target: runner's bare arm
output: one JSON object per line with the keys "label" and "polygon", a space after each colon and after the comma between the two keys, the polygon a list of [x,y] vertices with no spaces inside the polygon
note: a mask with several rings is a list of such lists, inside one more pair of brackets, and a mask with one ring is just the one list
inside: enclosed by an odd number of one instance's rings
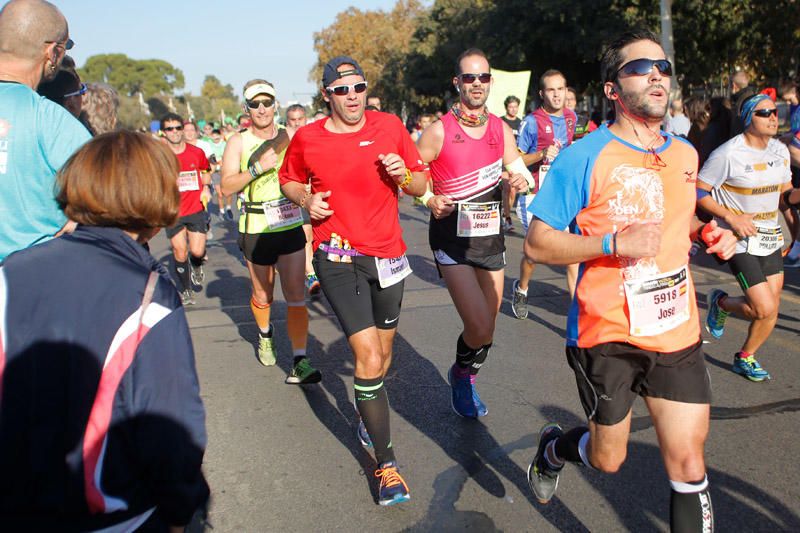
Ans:
{"label": "runner's bare arm", "polygon": [[[539,219],[534,219],[527,234],[524,245],[524,254],[527,259],[536,263],[563,265],[583,262],[607,255],[603,251],[603,240],[605,236],[589,236],[577,235],[555,229]],[[633,223],[616,234],[616,251],[613,245],[613,235],[610,234],[609,251],[621,257],[637,258],[646,257],[655,257],[660,250],[661,230],[659,221]]]}
{"label": "runner's bare arm", "polygon": [[[733,230],[737,234],[743,237],[755,235],[756,231],[753,221],[753,215],[748,213],[735,214],[725,207],[721,205],[709,194],[698,198],[697,203],[704,211],[726,222]],[[712,186],[698,179],[696,188],[700,191],[711,192]]]}
{"label": "runner's bare arm", "polygon": [[[390,153],[388,154],[380,154],[378,157],[387,173],[399,186],[405,183],[407,176],[405,162],[398,154]],[[409,172],[412,180],[402,187],[404,191],[414,196],[420,196],[425,193],[427,186],[427,181],[424,172]]]}
{"label": "runner's bare arm", "polygon": [[293,181],[289,181],[281,185],[281,191],[285,197],[294,203],[307,210],[311,219],[316,220],[321,220],[330,216],[335,212],[328,207],[330,207],[326,200],[331,195],[331,191],[317,192],[313,194],[307,191],[305,185],[301,183]]}
{"label": "runner's bare arm", "polygon": [[417,142],[417,147],[423,161],[427,164],[437,158],[442,147],[444,139],[444,128],[441,121],[437,121],[423,131]]}
{"label": "runner's bare arm", "polygon": [[526,166],[530,166],[543,160],[544,159],[545,151],[543,150],[533,152],[521,155],[524,162]]}
{"label": "runner's bare arm", "polygon": [[[442,147],[444,139],[444,128],[441,121],[437,121],[423,131],[417,142],[418,149],[423,162],[428,163],[437,158]],[[427,205],[431,210],[434,217],[438,219],[448,216],[455,208],[455,204],[447,197],[443,195],[435,195],[427,200]]]}
{"label": "runner's bare arm", "polygon": [[240,172],[240,163],[242,147],[242,139],[240,134],[236,133],[227,142],[223,155],[221,175],[221,188],[223,195],[227,196],[239,192],[252,180],[252,176],[247,172]]}
{"label": "runner's bare arm", "polygon": [[779,209],[782,213],[789,229],[792,240],[792,242],[797,239],[800,232],[800,218],[799,218],[796,210],[790,205],[786,203],[785,198],[786,192],[790,190],[788,198],[791,203],[792,196],[796,196],[795,200],[800,201],[800,191],[796,192],[793,190],[791,182],[787,182],[782,187],[779,205]]}
{"label": "runner's bare arm", "polygon": [[510,171],[504,174],[504,178],[515,192],[520,192],[527,191],[533,183],[532,176],[528,179],[529,173],[523,164],[523,172],[518,172],[508,166],[520,158],[513,132],[507,124],[503,121],[504,145],[504,150],[503,161],[504,167]]}

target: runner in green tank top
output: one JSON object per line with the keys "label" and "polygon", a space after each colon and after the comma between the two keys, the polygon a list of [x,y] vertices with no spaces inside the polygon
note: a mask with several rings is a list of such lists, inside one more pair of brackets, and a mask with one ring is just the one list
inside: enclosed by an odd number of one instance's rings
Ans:
{"label": "runner in green tank top", "polygon": [[245,112],[249,112],[253,124],[246,130],[235,134],[228,140],[223,157],[221,189],[224,195],[243,192],[243,212],[239,221],[239,246],[245,258],[252,284],[251,308],[259,329],[258,359],[265,366],[275,365],[277,359],[273,339],[274,331],[270,322],[275,280],[275,268],[280,275],[282,291],[287,305],[287,331],[294,355],[292,369],[285,383],[296,384],[318,383],[321,378],[321,373],[312,367],[306,353],[308,318],[304,292],[305,235],[302,229],[302,216],[299,208],[282,195],[277,174],[290,138],[287,131],[275,123],[276,93],[273,85],[265,80],[254,79],[244,85]]}

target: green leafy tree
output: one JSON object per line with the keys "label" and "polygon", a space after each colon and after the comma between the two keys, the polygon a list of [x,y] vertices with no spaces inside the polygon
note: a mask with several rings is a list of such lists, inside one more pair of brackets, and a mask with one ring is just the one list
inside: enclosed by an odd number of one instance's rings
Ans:
{"label": "green leafy tree", "polygon": [[216,76],[210,75],[206,75],[201,90],[201,96],[210,100],[221,99],[237,100],[232,85],[228,84],[223,84]]}
{"label": "green leafy tree", "polygon": [[83,67],[79,69],[79,74],[84,81],[91,82],[102,82],[107,83],[113,87],[121,94],[131,96],[141,93],[146,97],[163,94],[174,94],[175,91],[184,87],[184,77],[182,71],[164,60],[157,59],[139,60],[132,59],[123,54],[102,54],[89,57]]}
{"label": "green leafy tree", "polygon": [[382,75],[387,64],[402,62],[402,58],[409,52],[411,37],[417,25],[417,18],[426,11],[418,0],[399,0],[391,11],[362,11],[352,7],[338,14],[333,24],[314,34],[314,48],[318,55],[318,60],[310,74],[310,81],[320,85],[324,66],[331,58],[340,55],[352,56],[363,69],[370,85],[369,94],[379,96],[385,101],[384,108],[399,110],[400,102],[393,86],[404,87],[404,72],[394,70],[394,74],[401,79],[389,79]]}

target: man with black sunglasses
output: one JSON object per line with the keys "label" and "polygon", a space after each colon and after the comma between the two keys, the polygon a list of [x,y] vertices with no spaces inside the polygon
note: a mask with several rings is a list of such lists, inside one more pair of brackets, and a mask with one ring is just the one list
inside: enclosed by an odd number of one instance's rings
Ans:
{"label": "man with black sunglasses", "polygon": [[567,359],[572,368],[589,425],[564,432],[556,422],[543,425],[537,451],[528,470],[528,481],[537,500],[545,504],[553,497],[564,462],[582,464],[611,474],[619,470],[626,457],[631,421],[631,408],[637,396],[643,396],[657,433],[671,488],[671,531],[713,531],[713,515],[704,458],[704,445],[710,425],[710,385],[701,344],[697,303],[687,260],[692,240],[699,237],[708,245],[707,251],[728,259],[735,248],[735,236],[711,222],[705,226],[694,217],[698,154],[686,140],[659,132],[667,109],[672,69],[656,36],[647,30],[631,31],[616,38],[600,56],[604,95],[614,104],[617,120],[564,150],[555,161],[530,210],[534,218],[525,241],[525,256],[539,263],[558,264],[582,263],[567,323]]}
{"label": "man with black sunglasses", "polygon": [[49,100],[42,99],[35,91],[41,82],[53,80],[71,43],[67,22],[62,13],[50,3],[41,1],[10,1],[0,10],[0,173],[3,185],[0,195],[0,262],[12,252],[43,242],[69,227],[68,222],[54,198],[55,173],[75,151],[91,137],[88,130],[65,109]]}
{"label": "man with black sunglasses", "polygon": [[195,305],[193,285],[201,285],[204,280],[203,264],[205,260],[208,223],[204,206],[210,199],[210,165],[203,150],[186,142],[184,135],[184,122],[181,116],[174,113],[169,113],[161,118],[161,129],[168,146],[178,159],[180,166],[177,178],[178,189],[181,195],[179,217],[175,225],[165,228],[165,233],[170,240],[174,259],[174,266],[183,305]]}
{"label": "man with black sunglasses", "polygon": [[287,130],[275,122],[277,105],[275,87],[264,79],[252,79],[244,85],[243,93],[246,108],[252,123],[247,130],[235,134],[228,140],[223,157],[221,187],[224,195],[243,192],[242,214],[239,219],[239,245],[247,264],[252,286],[250,306],[259,330],[257,356],[263,366],[275,366],[277,359],[274,343],[274,328],[270,321],[275,285],[276,272],[280,275],[282,292],[287,306],[286,328],[293,353],[292,368],[284,383],[302,385],[318,383],[321,379],[321,373],[313,367],[307,354],[308,316],[304,291],[305,239],[300,210],[282,194],[278,179],[278,171],[285,155],[289,140]]}
{"label": "man with black sunglasses", "polygon": [[355,358],[354,382],[355,404],[361,419],[357,431],[361,443],[374,449],[377,466],[374,474],[379,480],[378,504],[390,506],[410,499],[408,487],[399,473],[390,431],[389,406],[384,379],[391,363],[393,342],[399,323],[405,279],[411,272],[399,222],[398,187],[410,195],[421,196],[426,190],[425,166],[399,117],[387,113],[365,110],[368,83],[360,66],[351,57],[339,56],[328,62],[323,69],[322,96],[331,108],[331,115],[299,129],[290,144],[279,176],[285,195],[299,206],[307,208],[312,221],[315,251],[313,264],[322,288],[344,331]]}
{"label": "man with black sunglasses", "polygon": [[489,412],[474,386],[478,372],[486,360],[493,341],[496,319],[502,300],[504,282],[505,246],[501,223],[502,182],[506,179],[512,193],[527,189],[532,180],[518,152],[512,129],[498,117],[489,113],[486,105],[492,81],[489,62],[483,52],[473,48],[461,53],[456,62],[456,74],[451,81],[460,97],[449,112],[423,132],[418,144],[422,160],[430,164],[433,192],[425,203],[431,209],[429,241],[439,273],[444,279],[464,327],[456,341],[455,360],[447,375],[451,388],[451,405],[456,414],[469,419],[484,416]]}

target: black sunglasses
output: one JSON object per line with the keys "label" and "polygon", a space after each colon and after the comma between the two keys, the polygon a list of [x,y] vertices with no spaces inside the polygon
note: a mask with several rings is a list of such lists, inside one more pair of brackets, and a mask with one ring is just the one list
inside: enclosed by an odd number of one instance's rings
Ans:
{"label": "black sunglasses", "polygon": [[264,100],[251,100],[247,101],[247,106],[251,109],[258,109],[261,104],[266,108],[270,108],[274,104],[274,100],[266,99]]}
{"label": "black sunglasses", "polygon": [[58,46],[62,46],[65,50],[69,51],[70,50],[74,47],[74,41],[70,38],[68,38],[66,42],[62,44],[58,41],[45,41],[45,45],[46,44],[56,43]]}
{"label": "black sunglasses", "polygon": [[489,83],[491,80],[491,73],[482,73],[478,74],[472,73],[464,73],[459,75],[459,77],[464,84],[473,84],[477,78],[481,83]]}
{"label": "black sunglasses", "polygon": [[366,90],[368,85],[366,81],[364,82],[360,82],[350,85],[340,85],[326,88],[327,94],[334,94],[338,96],[343,96],[348,94],[351,89],[355,91],[355,93],[362,93]]}
{"label": "black sunglasses", "polygon": [[185,128],[182,126],[173,126],[169,127],[164,127],[163,130],[165,132],[177,131],[181,131]]}
{"label": "black sunglasses", "polygon": [[757,116],[763,118],[768,118],[773,115],[777,116],[777,112],[778,112],[777,108],[772,108],[770,109],[763,109],[755,110],[753,113],[754,116]]}
{"label": "black sunglasses", "polygon": [[629,76],[643,76],[648,75],[652,72],[653,66],[657,67],[662,76],[672,76],[672,65],[668,60],[664,59],[655,60],[644,58],[640,58],[631,61],[623,65],[614,73],[617,78],[621,72]]}

